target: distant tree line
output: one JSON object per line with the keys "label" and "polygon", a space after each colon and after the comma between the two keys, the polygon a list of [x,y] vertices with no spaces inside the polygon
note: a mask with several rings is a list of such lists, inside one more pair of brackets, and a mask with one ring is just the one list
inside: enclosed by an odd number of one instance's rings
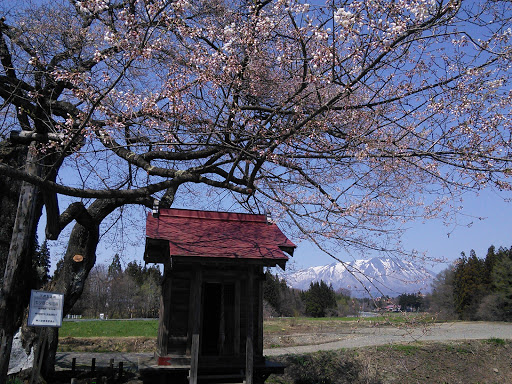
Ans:
{"label": "distant tree line", "polygon": [[348,290],[334,291],[333,287],[322,280],[318,282],[311,282],[308,290],[303,291],[288,287],[285,280],[267,271],[264,286],[264,307],[266,316],[302,316],[321,317],[357,315],[362,311],[379,311],[391,307],[405,311],[422,311],[428,309],[430,298],[420,293],[402,294],[394,298],[386,296],[367,298],[352,298]]}
{"label": "distant tree line", "polygon": [[[143,266],[135,261],[129,262],[123,271],[119,255],[116,254],[110,265],[98,264],[92,269],[84,287],[84,292],[81,298],[73,307],[72,314],[80,314],[86,317],[98,317],[102,313],[109,318],[159,317],[160,282],[163,276],[157,266]],[[335,292],[331,286],[322,281],[311,283],[309,289],[305,291],[289,288],[284,280],[266,270],[263,289],[264,303],[264,311],[266,316],[283,316],[288,317],[305,315],[314,317],[341,316],[358,313],[360,305],[357,300],[351,299],[349,292]],[[60,263],[57,267],[55,274],[59,273]]]}
{"label": "distant tree line", "polygon": [[[109,318],[129,318],[136,317],[157,318],[159,314],[160,284],[162,276],[160,270],[157,266],[144,266],[134,261],[129,262],[123,271],[120,256],[116,253],[110,265],[98,264],[92,269],[85,283],[83,296],[75,304],[71,313],[96,318],[102,313]],[[31,273],[31,289],[45,289],[45,285],[58,278],[59,274],[62,273],[63,263],[61,259],[57,264],[53,276],[50,276],[51,255],[46,240],[40,245],[37,241],[33,253]]]}
{"label": "distant tree line", "polygon": [[335,292],[332,285],[327,285],[324,281],[316,282],[311,282],[308,290],[302,291],[288,287],[285,280],[278,277],[267,270],[265,275],[265,279],[263,292],[265,316],[303,316],[303,315],[315,317],[338,316],[343,316],[358,313],[360,305],[357,301],[350,298],[350,293],[345,291]]}
{"label": "distant tree line", "polygon": [[159,314],[159,308],[161,272],[157,266],[144,266],[134,261],[129,262],[123,271],[119,255],[117,253],[109,266],[98,264],[92,269],[86,281],[82,297],[77,301],[72,310],[72,314],[80,314],[86,317],[98,318],[102,314],[109,318],[157,318]]}
{"label": "distant tree line", "polygon": [[452,267],[441,272],[434,281],[432,293],[429,298],[430,304],[430,310],[437,312],[442,318],[456,318],[464,320],[489,320],[512,321],[512,248],[501,247],[497,250],[492,245],[488,250],[486,257],[482,259],[478,258],[474,250],[470,251],[469,258],[464,252]]}
{"label": "distant tree line", "polygon": [[425,309],[425,299],[421,293],[412,293],[410,294],[402,294],[398,296],[398,305],[401,311],[413,312],[417,312],[421,311]]}

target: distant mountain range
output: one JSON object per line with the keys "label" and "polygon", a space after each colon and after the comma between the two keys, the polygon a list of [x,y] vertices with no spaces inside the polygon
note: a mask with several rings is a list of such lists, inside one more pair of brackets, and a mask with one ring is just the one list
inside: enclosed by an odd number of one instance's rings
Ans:
{"label": "distant mountain range", "polygon": [[344,289],[351,291],[351,296],[359,298],[363,297],[387,295],[393,297],[403,294],[416,293],[420,291],[424,293],[431,291],[431,284],[435,275],[433,272],[407,261],[388,258],[373,258],[366,260],[358,260],[344,264],[337,263],[321,266],[312,267],[294,272],[284,273],[283,277],[289,286],[298,289],[307,290],[312,282],[316,282],[322,280],[328,284],[332,284],[334,290]]}

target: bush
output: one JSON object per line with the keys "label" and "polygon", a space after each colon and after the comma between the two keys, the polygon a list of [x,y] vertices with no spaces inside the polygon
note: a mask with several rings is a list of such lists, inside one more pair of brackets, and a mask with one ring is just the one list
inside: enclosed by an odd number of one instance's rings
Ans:
{"label": "bush", "polygon": [[494,293],[491,293],[483,298],[479,304],[475,318],[478,320],[487,321],[498,321],[503,319],[503,316],[501,308],[502,304],[502,301],[499,295]]}

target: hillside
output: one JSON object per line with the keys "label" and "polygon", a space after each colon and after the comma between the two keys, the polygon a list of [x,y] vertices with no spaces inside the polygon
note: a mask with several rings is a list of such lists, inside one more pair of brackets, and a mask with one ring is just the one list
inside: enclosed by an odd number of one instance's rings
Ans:
{"label": "hillside", "polygon": [[266,383],[282,384],[305,383],[356,384],[424,384],[433,383],[456,384],[492,384],[512,382],[512,373],[510,369],[510,361],[512,357],[512,343],[499,339],[438,343],[400,344],[333,351],[323,351],[307,355],[283,356],[276,359],[288,365],[284,376],[272,376]]}

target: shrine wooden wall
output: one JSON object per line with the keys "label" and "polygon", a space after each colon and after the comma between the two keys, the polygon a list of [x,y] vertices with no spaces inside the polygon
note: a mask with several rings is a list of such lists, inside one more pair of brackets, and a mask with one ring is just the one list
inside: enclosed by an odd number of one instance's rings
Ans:
{"label": "shrine wooden wall", "polygon": [[[197,313],[194,309],[194,284],[196,284],[195,272],[196,268],[201,268],[201,293],[200,308],[201,324],[199,354],[200,361],[210,358],[222,359],[224,357],[231,359],[238,357],[241,363],[245,361],[248,328],[252,328],[252,339],[255,358],[263,357],[262,288],[263,267],[231,264],[195,265],[177,263],[165,271],[165,278],[162,288],[161,318],[159,328],[158,351],[160,356],[171,355],[190,356],[192,345],[192,336],[195,317]],[[252,289],[248,289],[249,280],[253,280]],[[248,314],[252,314],[252,324],[248,318]],[[250,273],[254,274],[253,279],[248,278]],[[248,294],[248,290],[252,291],[252,298]],[[223,343],[215,340],[223,338]],[[247,306],[252,305],[252,310]]]}

